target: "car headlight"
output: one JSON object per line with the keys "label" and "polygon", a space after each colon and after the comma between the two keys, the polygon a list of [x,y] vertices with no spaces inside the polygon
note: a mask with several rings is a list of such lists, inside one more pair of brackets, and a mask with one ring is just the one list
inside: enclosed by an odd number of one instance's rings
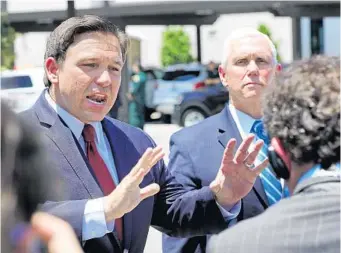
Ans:
{"label": "car headlight", "polygon": [[181,94],[177,96],[176,99],[176,104],[179,105],[182,103],[184,98],[182,94]]}

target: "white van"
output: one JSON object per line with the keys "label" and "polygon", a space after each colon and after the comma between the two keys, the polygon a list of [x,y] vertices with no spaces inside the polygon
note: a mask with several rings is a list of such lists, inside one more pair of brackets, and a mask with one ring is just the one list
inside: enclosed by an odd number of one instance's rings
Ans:
{"label": "white van", "polygon": [[33,69],[15,70],[7,70],[1,72],[1,99],[5,99],[10,108],[16,112],[20,112],[28,109],[34,104],[45,87],[43,81],[44,72],[44,68],[31,68]]}

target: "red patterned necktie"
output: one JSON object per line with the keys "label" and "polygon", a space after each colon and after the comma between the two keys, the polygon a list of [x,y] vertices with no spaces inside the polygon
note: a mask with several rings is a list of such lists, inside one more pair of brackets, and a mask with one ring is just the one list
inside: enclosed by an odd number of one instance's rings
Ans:
{"label": "red patterned necktie", "polygon": [[[86,145],[86,151],[89,162],[93,170],[102,190],[103,190],[105,196],[109,195],[114,189],[115,191],[116,186],[110,173],[106,165],[100,155],[97,149],[95,141],[96,133],[94,127],[89,124],[85,124],[83,131],[83,135]],[[122,241],[123,231],[123,227],[122,218],[118,218],[120,219],[115,219],[115,230],[120,240]]]}

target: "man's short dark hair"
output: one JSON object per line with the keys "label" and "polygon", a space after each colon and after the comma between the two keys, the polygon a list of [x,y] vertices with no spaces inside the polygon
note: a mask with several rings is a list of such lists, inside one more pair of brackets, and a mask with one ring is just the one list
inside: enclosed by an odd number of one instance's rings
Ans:
{"label": "man's short dark hair", "polygon": [[273,86],[265,95],[263,106],[264,124],[271,138],[278,137],[283,144],[285,150],[290,154],[292,161],[298,164],[304,164],[312,162],[321,164],[323,168],[328,169],[330,165],[340,161],[340,58],[321,56],[315,56],[313,58],[296,62],[278,76]]}
{"label": "man's short dark hair", "polygon": [[[122,54],[123,61],[125,61],[129,40],[125,33],[119,29],[116,25],[112,24],[109,20],[103,19],[97,16],[91,15],[85,15],[81,17],[73,17],[66,20],[59,25],[50,35],[47,41],[46,45],[46,49],[44,57],[44,61],[49,57],[53,57],[58,63],[62,63],[65,59],[66,53],[68,48],[74,41],[76,36],[84,33],[93,32],[100,32],[111,33],[117,37],[119,41]],[[45,86],[50,87],[51,83],[45,73],[44,80]]]}

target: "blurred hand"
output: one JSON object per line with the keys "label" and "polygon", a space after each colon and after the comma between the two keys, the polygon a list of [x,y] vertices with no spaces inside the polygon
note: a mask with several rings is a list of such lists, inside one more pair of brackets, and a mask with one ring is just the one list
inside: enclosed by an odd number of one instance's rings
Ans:
{"label": "blurred hand", "polygon": [[247,165],[252,165],[255,161],[257,156],[263,145],[263,141],[259,140],[254,144],[251,153],[248,152],[250,146],[254,138],[254,134],[250,134],[240,145],[235,155],[233,153],[236,143],[236,139],[231,139],[226,146],[223,156],[220,168],[214,181],[211,182],[210,187],[215,194],[217,202],[223,206],[231,206],[235,204],[249,193],[253,186],[257,177],[268,164],[268,159],[266,159],[256,166],[250,169]]}
{"label": "blurred hand", "polygon": [[109,195],[104,198],[104,206],[106,221],[108,222],[121,217],[125,214],[131,211],[144,199],[154,195],[159,192],[160,188],[158,184],[153,183],[141,189],[139,186],[142,181],[144,177],[150,170],[159,160],[163,158],[164,153],[161,147],[157,147],[153,149],[148,148],[138,162],[133,168],[127,176],[119,183],[114,191]]}
{"label": "blurred hand", "polygon": [[39,212],[34,214],[31,220],[32,227],[38,235],[46,244],[48,248],[48,253],[63,253],[67,252],[78,253],[83,253],[79,242],[72,228],[68,223],[61,219],[46,213]]}

